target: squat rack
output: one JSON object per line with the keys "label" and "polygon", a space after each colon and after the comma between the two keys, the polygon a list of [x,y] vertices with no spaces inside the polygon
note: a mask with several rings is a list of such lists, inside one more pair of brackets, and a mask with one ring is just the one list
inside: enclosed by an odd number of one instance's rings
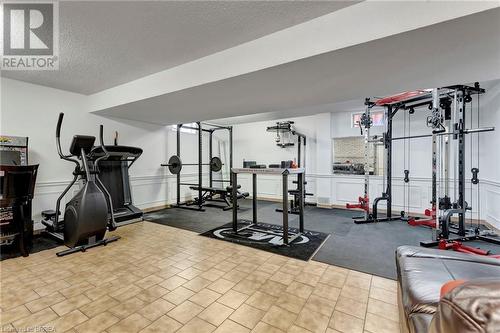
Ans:
{"label": "squat rack", "polygon": [[[361,209],[364,211],[363,219],[367,220],[370,218],[369,197],[369,177],[370,173],[369,166],[369,155],[370,143],[374,141],[375,137],[370,137],[370,128],[372,127],[373,123],[370,113],[371,108],[376,104],[368,99],[370,98],[366,98],[364,103],[365,107],[365,111],[361,116],[359,121],[357,123],[360,129],[361,135],[363,135],[364,147],[364,189],[363,196],[358,196],[358,203],[354,204],[350,203],[345,204],[347,209],[352,209],[356,208]],[[353,219],[358,219],[358,216]]]}
{"label": "squat rack", "polygon": [[[173,207],[201,211],[206,211],[203,207],[204,202],[203,197],[203,132],[209,133],[209,158],[211,162],[213,158],[213,133],[220,130],[227,130],[229,134],[229,168],[232,169],[233,165],[233,126],[225,126],[203,122],[196,122],[196,126],[181,124],[176,125],[177,132],[176,135],[176,153],[178,157],[180,157],[181,151],[181,129],[183,128],[197,131],[198,141],[198,160],[197,164],[193,163],[192,165],[198,165],[198,183],[185,183],[181,182],[181,174],[179,171],[176,175],[176,203]],[[193,202],[181,202],[181,186],[197,186],[198,198]],[[211,188],[214,182],[226,182],[226,180],[220,179],[213,179],[212,171],[210,168],[209,177],[209,183]],[[232,185],[231,180],[227,180],[231,186]],[[191,207],[194,203],[197,207]]]}
{"label": "squat rack", "polygon": [[[355,224],[371,223],[375,222],[390,221],[400,219],[401,217],[392,215],[392,140],[393,118],[403,105],[394,105],[388,101],[379,100],[374,102],[370,98],[366,98],[365,103],[366,109],[364,115],[363,124],[359,123],[360,129],[363,125],[365,129],[365,149],[370,141],[369,134],[369,128],[371,124],[369,113],[370,109],[375,106],[383,106],[386,129],[380,141],[384,144],[385,152],[385,189],[380,196],[374,199],[371,213],[369,213],[368,190],[368,179],[367,170],[365,170],[365,191],[364,196],[359,198],[359,207],[350,206],[354,208],[362,208],[365,212],[363,219],[354,219]],[[378,204],[382,201],[386,201],[386,217],[382,218],[378,218]]]}

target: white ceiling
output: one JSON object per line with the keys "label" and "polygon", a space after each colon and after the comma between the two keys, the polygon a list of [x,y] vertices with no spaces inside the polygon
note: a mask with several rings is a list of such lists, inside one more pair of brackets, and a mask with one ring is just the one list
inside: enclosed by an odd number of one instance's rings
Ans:
{"label": "white ceiling", "polygon": [[[290,118],[314,114],[334,112],[363,112],[365,108],[364,103],[364,97],[371,97],[375,98],[384,96],[360,96],[356,99],[342,102],[311,106],[303,108],[299,108],[289,109],[272,112],[260,113],[226,118],[214,119],[208,121],[216,124],[227,125],[241,124],[262,121],[267,121]],[[485,81],[479,82],[481,87],[486,90],[486,94],[481,100],[481,104],[484,106],[494,99],[500,92],[500,79]],[[475,82],[459,82],[462,84],[473,86]],[[403,91],[395,91],[391,94],[396,94]]]}
{"label": "white ceiling", "polygon": [[359,112],[364,110],[364,98],[361,97],[357,99],[341,102],[326,104],[309,106],[300,108],[295,108],[276,111],[252,114],[223,118],[209,120],[208,122],[223,125],[231,125],[249,123],[254,122],[275,120],[289,118],[333,112]]}
{"label": "white ceiling", "polygon": [[60,1],[60,71],[3,71],[1,76],[85,94],[90,94],[134,80],[214,53],[269,34],[357,3],[353,1],[164,1],[137,1],[133,2],[111,1]]}
{"label": "white ceiling", "polygon": [[311,107],[357,99],[362,99],[367,96],[381,96],[401,91],[477,81],[500,79],[500,8],[486,11],[350,47],[330,52],[231,78],[125,104],[95,112],[103,116],[123,118],[161,124],[169,124],[199,120],[205,120],[271,112],[282,114],[287,110],[297,110],[311,114]]}

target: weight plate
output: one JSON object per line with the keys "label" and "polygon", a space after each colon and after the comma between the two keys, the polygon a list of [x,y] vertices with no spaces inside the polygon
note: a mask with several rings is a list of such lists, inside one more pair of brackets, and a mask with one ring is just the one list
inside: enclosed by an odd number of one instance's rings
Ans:
{"label": "weight plate", "polygon": [[213,157],[210,162],[210,167],[211,171],[216,172],[220,171],[222,168],[222,162],[220,158],[218,157]]}
{"label": "weight plate", "polygon": [[175,155],[173,155],[169,158],[168,165],[169,171],[173,174],[179,174],[182,169],[182,162],[179,156]]}

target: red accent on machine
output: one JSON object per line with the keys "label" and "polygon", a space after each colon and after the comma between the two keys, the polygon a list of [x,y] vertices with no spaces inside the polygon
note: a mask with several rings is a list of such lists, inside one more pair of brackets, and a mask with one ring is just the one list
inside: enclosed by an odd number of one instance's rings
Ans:
{"label": "red accent on machine", "polygon": [[436,228],[436,207],[431,208],[433,209],[426,209],[424,214],[429,217],[431,218],[425,219],[418,219],[412,218],[408,220],[408,224],[412,226],[425,226],[433,228]]}
{"label": "red accent on machine", "polygon": [[347,209],[361,209],[367,212],[369,212],[369,198],[367,197],[360,197],[362,196],[358,197],[358,203],[356,204],[347,203],[346,206]]}
{"label": "red accent on machine", "polygon": [[407,99],[418,96],[429,92],[422,90],[416,90],[418,91],[413,91],[405,92],[398,94],[390,96],[385,97],[377,100],[375,104],[379,106],[382,105],[393,104],[399,102],[401,102]]}
{"label": "red accent on machine", "polygon": [[450,249],[454,251],[475,255],[478,255],[485,256],[493,258],[500,259],[500,255],[490,255],[490,251],[488,251],[473,247],[465,245],[462,243],[458,241],[451,241],[449,242],[443,239],[439,241],[439,243],[438,248],[442,250],[448,250]]}

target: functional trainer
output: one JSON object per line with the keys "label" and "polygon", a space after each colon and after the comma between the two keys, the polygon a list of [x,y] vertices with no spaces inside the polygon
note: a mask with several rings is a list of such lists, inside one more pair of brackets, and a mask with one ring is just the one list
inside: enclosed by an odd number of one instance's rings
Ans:
{"label": "functional trainer", "polygon": [[[444,126],[442,132],[437,134],[448,138],[440,152],[444,161],[444,166],[440,166],[443,176],[436,191],[439,192],[435,227],[432,240],[420,242],[423,247],[438,246],[442,249],[451,249],[463,252],[484,255],[489,254],[485,251],[462,245],[463,242],[477,240],[500,245],[500,238],[489,231],[481,228],[480,223],[481,217],[480,206],[477,210],[477,225],[472,228],[472,207],[466,200],[466,137],[471,138],[471,163],[470,194],[472,199],[472,188],[476,186],[477,194],[477,202],[480,202],[479,175],[479,133],[495,131],[495,127],[480,127],[479,120],[479,97],[486,91],[476,82],[474,86],[458,85],[442,88],[447,94],[450,100],[451,110],[451,121]],[[453,158],[455,165],[453,195],[450,190],[448,173],[450,157],[450,151],[449,147],[452,142],[456,145]],[[467,124],[473,126],[472,110],[473,96],[477,98],[477,122],[474,128],[467,128]],[[472,134],[477,136],[476,162],[472,160]],[[471,216],[471,228],[466,227],[466,215],[469,211]],[[453,216],[457,218],[457,225],[452,220]],[[470,111],[470,118],[466,117]]]}
{"label": "functional trainer", "polygon": [[[115,230],[116,226],[113,216],[112,200],[110,194],[99,179],[99,163],[109,156],[103,142],[103,125],[100,126],[100,148],[104,153],[101,157],[91,160],[92,151],[95,140],[95,136],[79,135],[74,135],[70,146],[69,155],[63,155],[60,140],[60,135],[64,114],[60,112],[56,130],[56,145],[60,158],[75,164],[72,181],[58,197],[55,210],[47,210],[42,212],[43,219],[42,224],[46,226],[45,232],[49,235],[64,243],[69,249],[57,253],[58,257],[81,251],[84,252],[90,248],[102,245],[106,245],[119,239],[119,235],[104,239],[106,230]],[[64,213],[64,221],[59,218],[61,200],[77,181],[81,180],[82,184],[79,191],[66,205]]]}
{"label": "functional trainer", "polygon": [[[433,239],[420,244],[426,247],[438,246],[443,249],[452,249],[468,253],[488,255],[485,251],[462,245],[462,242],[474,240],[500,244],[500,239],[479,225],[480,218],[479,207],[476,227],[466,228],[466,215],[469,211],[472,216],[472,208],[466,200],[466,147],[465,142],[468,135],[494,131],[495,127],[479,127],[479,96],[485,92],[477,83],[473,86],[457,85],[430,90],[423,90],[404,93],[380,99],[375,102],[368,101],[366,114],[369,120],[369,108],[374,105],[385,106],[386,131],[382,139],[386,149],[386,190],[381,197],[375,199],[371,214],[369,208],[368,195],[365,182],[365,196],[359,198],[359,204],[349,207],[365,209],[365,218],[354,221],[358,223],[366,223],[397,220],[403,220],[414,226],[422,225],[433,228]],[[392,141],[409,139],[432,138],[432,191],[431,208],[425,211],[427,218],[421,219],[409,216],[407,211],[402,211],[400,215],[395,216],[391,214],[392,195],[391,188]],[[392,137],[392,119],[398,111],[407,112],[411,115],[416,109],[426,107],[432,111],[427,120],[427,126],[433,130],[430,134],[416,135],[407,134],[401,137]],[[467,106],[472,111],[473,96],[477,96],[477,123],[475,128],[467,128],[466,123],[473,125],[471,113],[469,122]],[[404,180],[405,184],[405,206],[409,206],[409,187],[410,177],[409,162],[405,161]],[[455,160],[454,185],[454,198],[451,198],[449,179],[450,160]],[[479,168],[474,165],[471,169],[471,188],[479,185]],[[387,217],[377,216],[377,203],[382,200],[387,201]],[[456,146],[455,155],[450,157],[450,146],[454,142]],[[365,129],[369,128],[370,122],[366,121],[362,125]],[[476,153],[479,161],[479,144]],[[452,220],[453,216],[457,218],[456,224]],[[370,141],[369,135],[364,141]]]}
{"label": "functional trainer", "polygon": [[[345,206],[348,208],[359,208],[364,210],[364,218],[355,218],[354,222],[358,224],[393,221],[397,220],[414,221],[419,218],[410,216],[405,209],[397,214],[393,214],[392,207],[392,160],[393,156],[392,151],[393,142],[399,140],[406,140],[423,137],[430,137],[437,134],[432,134],[397,137],[393,137],[393,119],[399,112],[403,112],[406,120],[406,112],[411,116],[417,108],[428,106],[432,109],[432,92],[427,90],[419,90],[417,91],[407,92],[383,98],[377,99],[373,101],[368,97],[365,101],[366,110],[360,122],[360,129],[364,128],[365,142],[365,163],[366,165],[368,143],[380,143],[384,145],[384,172],[383,185],[384,191],[381,196],[375,198],[370,211],[369,188],[369,173],[365,172],[365,186],[364,195],[359,197],[357,204],[349,204]],[[370,137],[369,130],[372,124],[370,116],[370,110],[375,106],[384,108],[384,114],[385,130],[381,138]],[[410,155],[407,154],[408,159],[405,158],[404,183],[405,193],[404,201],[406,206],[409,201],[409,188],[410,176],[409,163]],[[382,201],[386,201],[386,216],[379,216],[378,207]],[[405,133],[407,123],[405,121]],[[446,95],[442,96],[446,99]]]}

